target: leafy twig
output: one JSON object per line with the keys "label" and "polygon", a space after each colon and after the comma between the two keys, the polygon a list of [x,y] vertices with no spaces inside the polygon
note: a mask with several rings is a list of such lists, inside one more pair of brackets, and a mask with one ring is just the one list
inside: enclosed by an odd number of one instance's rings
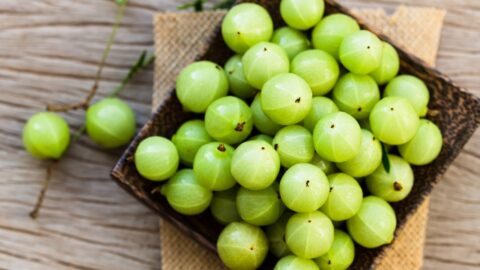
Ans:
{"label": "leafy twig", "polygon": [[382,150],[382,163],[385,170],[388,174],[390,171],[390,162],[388,156],[388,152],[385,145],[383,143],[381,144]]}
{"label": "leafy twig", "polygon": [[33,219],[37,218],[41,207],[43,203],[45,195],[52,177],[52,173],[54,168],[58,161],[51,161],[51,162],[47,167],[46,172],[46,176],[42,186],[42,188],[38,196],[36,204],[34,208],[30,213],[30,217]]}
{"label": "leafy twig", "polygon": [[212,9],[216,10],[221,9],[229,9],[234,5],[235,1],[236,0],[224,0],[214,5]]}
{"label": "leafy twig", "polygon": [[178,10],[185,10],[191,8],[193,8],[195,12],[199,12],[204,10],[204,6],[203,6],[206,1],[207,0],[193,0],[193,1],[186,3],[177,7]]}
{"label": "leafy twig", "polygon": [[139,58],[138,59],[133,66],[130,67],[129,71],[122,81],[115,89],[110,95],[111,96],[115,96],[119,94],[125,87],[134,76],[140,71],[148,66],[153,62],[155,58],[153,54],[147,57],[147,51],[143,51]]}

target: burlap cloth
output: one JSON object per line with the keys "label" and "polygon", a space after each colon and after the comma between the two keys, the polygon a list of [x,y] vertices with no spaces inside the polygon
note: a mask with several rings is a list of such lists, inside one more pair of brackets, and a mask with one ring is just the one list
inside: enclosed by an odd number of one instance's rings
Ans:
{"label": "burlap cloth", "polygon": [[[203,13],[161,13],[155,16],[154,23],[156,53],[155,70],[155,81],[153,97],[153,107],[157,107],[166,98],[168,91],[172,89],[176,76],[183,67],[194,60],[201,48],[205,47],[216,26],[222,19],[224,12],[205,12]],[[396,43],[433,66],[436,58],[445,11],[434,8],[419,8],[400,6],[393,15],[387,15],[383,9],[362,9],[354,10],[355,14],[377,30],[393,38]],[[418,269],[422,266],[426,224],[428,216],[428,208],[429,200],[427,199],[405,225],[400,230],[394,243],[387,248],[383,256],[376,261],[376,269],[382,269],[391,270]],[[218,258],[187,237],[167,222],[160,220],[160,232],[162,267],[163,270],[182,269],[211,270],[224,268]]]}

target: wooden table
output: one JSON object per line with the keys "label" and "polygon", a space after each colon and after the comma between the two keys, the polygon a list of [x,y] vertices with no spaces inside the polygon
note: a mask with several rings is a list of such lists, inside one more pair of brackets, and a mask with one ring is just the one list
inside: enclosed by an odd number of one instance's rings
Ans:
{"label": "wooden table", "polygon": [[[2,0],[0,6],[0,269],[160,269],[160,258],[158,234],[158,218],[119,188],[109,178],[109,172],[121,151],[104,151],[84,137],[70,149],[55,171],[53,181],[39,219],[35,221],[28,217],[45,174],[45,163],[34,160],[23,150],[21,139],[22,126],[26,119],[49,103],[80,101],[91,86],[100,55],[114,19],[115,7],[111,0]],[[478,131],[435,189],[432,195],[425,254],[425,269],[478,269],[480,264],[480,133]],[[448,9],[438,61],[438,68],[452,77],[459,83],[480,97],[480,32],[480,3],[476,0],[423,0],[421,4]],[[100,85],[100,96],[104,96],[117,84],[141,51],[152,46],[152,15],[157,11],[173,9],[183,1],[158,0],[131,0],[119,36],[105,70],[105,75]],[[130,84],[122,96],[136,109],[138,124],[144,123],[149,116],[152,81],[152,70],[148,70]],[[381,6],[391,11],[399,4],[420,5],[416,0],[342,0],[345,4],[353,6]],[[64,114],[73,128],[77,128],[83,120],[83,111]]]}

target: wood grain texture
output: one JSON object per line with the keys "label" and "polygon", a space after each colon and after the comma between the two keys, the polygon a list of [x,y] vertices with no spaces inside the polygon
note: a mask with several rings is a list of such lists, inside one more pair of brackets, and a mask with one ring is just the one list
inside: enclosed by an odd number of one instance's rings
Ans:
{"label": "wood grain texture", "polygon": [[[28,216],[44,176],[44,163],[32,159],[23,151],[20,138],[23,123],[30,115],[44,108],[46,103],[77,101],[85,96],[92,83],[97,64],[115,15],[115,5],[109,0],[3,0],[0,4],[0,269],[159,269],[158,218],[120,189],[107,177],[121,151],[103,151],[84,137],[71,148],[56,170],[41,216],[37,221],[32,221]],[[425,254],[425,269],[479,269],[480,263],[480,132],[478,131],[435,189],[432,195]],[[390,11],[399,4],[438,6],[447,10],[437,66],[440,70],[449,75],[460,85],[480,96],[480,31],[480,2],[473,0],[450,1],[446,0],[425,0],[420,2],[412,0],[340,0],[344,4],[356,7],[383,7]],[[107,94],[119,81],[142,50],[152,46],[152,14],[160,10],[171,10],[183,1],[155,0],[131,0],[115,46],[109,59],[100,88],[101,95]],[[138,123],[145,122],[150,112],[152,73],[151,69],[136,79],[122,95],[136,110]],[[64,115],[75,129],[83,121],[83,112],[73,112]]]}

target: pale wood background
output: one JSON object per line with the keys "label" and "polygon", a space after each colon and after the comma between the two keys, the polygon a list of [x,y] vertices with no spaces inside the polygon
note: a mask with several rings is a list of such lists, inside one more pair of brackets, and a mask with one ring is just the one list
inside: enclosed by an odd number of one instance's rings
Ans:
{"label": "pale wood background", "polygon": [[[0,269],[160,269],[160,256],[158,236],[158,218],[115,185],[107,176],[121,151],[104,152],[84,137],[72,147],[55,171],[53,181],[39,219],[33,222],[28,216],[44,176],[44,164],[29,157],[22,148],[21,131],[24,121],[32,114],[44,108],[46,103],[76,101],[84,97],[92,83],[98,60],[114,19],[115,7],[111,0],[1,0],[0,5]],[[432,194],[425,252],[425,269],[480,269],[480,132],[478,131]],[[461,85],[480,97],[480,2],[476,0],[451,1],[447,0],[340,0],[345,4],[357,7],[383,7],[391,11],[399,4],[438,6],[447,10],[438,62],[439,69],[451,76]],[[105,95],[116,85],[142,50],[152,46],[152,15],[157,11],[173,9],[183,1],[155,0],[131,0],[124,21],[100,86],[101,94]],[[152,79],[152,70],[145,72],[126,89],[123,96],[136,110],[138,123],[146,122],[150,110]],[[73,112],[65,115],[75,129],[83,120],[83,112]]]}

